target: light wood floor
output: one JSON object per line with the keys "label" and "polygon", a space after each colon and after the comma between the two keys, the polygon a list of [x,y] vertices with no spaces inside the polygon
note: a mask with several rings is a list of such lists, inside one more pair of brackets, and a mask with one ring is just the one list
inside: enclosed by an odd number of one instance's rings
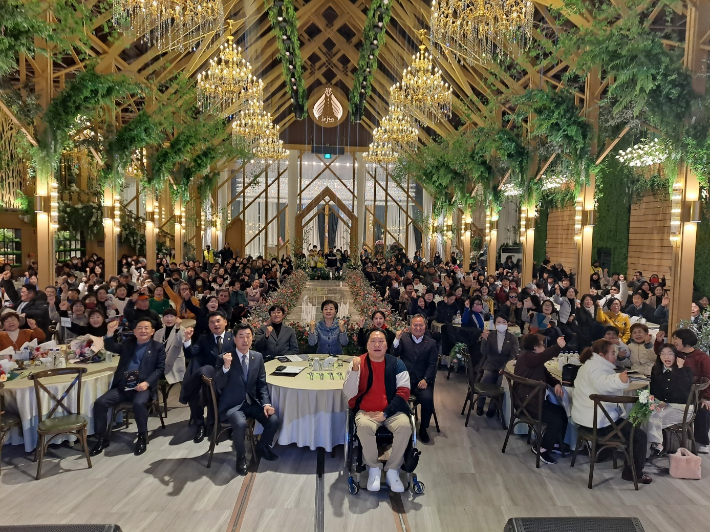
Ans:
{"label": "light wood floor", "polygon": [[[417,473],[426,486],[425,495],[415,497],[403,493],[403,515],[396,514],[388,492],[348,494],[341,447],[334,458],[326,452],[323,473],[323,522],[325,531],[397,532],[462,531],[500,532],[508,518],[518,516],[639,516],[647,532],[706,530],[710,519],[710,480],[684,481],[673,479],[665,472],[649,467],[655,482],[635,492],[632,484],[622,481],[609,462],[597,465],[594,490],[587,489],[588,459],[580,456],[576,468],[569,468],[569,457],[554,466],[534,467],[534,457],[524,439],[516,436],[505,455],[500,452],[504,435],[500,422],[478,417],[465,429],[460,412],[466,387],[461,373],[446,381],[444,371],[440,371],[435,400],[442,433],[432,432],[434,443],[425,446]],[[80,452],[65,446],[56,447],[44,464],[43,480],[34,481],[35,465],[19,446],[4,446],[0,480],[1,524],[64,523],[118,523],[125,532],[150,531],[234,531],[230,523],[244,478],[235,476],[235,460],[229,441],[219,444],[211,470],[206,468],[207,440],[198,446],[191,442],[192,428],[187,426],[188,409],[177,403],[177,390],[172,391],[167,430],[161,429],[157,418],[150,418],[151,440],[146,453],[138,458],[132,454],[135,426],[116,432],[111,446],[103,455],[94,458],[94,468],[89,470]],[[239,530],[251,532],[264,531],[312,532],[316,529],[316,491],[317,452],[293,447],[275,447],[280,459],[274,463],[262,462],[254,478]],[[658,464],[667,468],[667,459]]]}

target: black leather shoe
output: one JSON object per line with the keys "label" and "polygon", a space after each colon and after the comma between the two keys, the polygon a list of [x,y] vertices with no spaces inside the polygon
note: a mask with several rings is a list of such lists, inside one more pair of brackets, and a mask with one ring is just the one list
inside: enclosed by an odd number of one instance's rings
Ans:
{"label": "black leather shoe", "polygon": [[420,428],[419,432],[418,433],[418,438],[421,442],[425,444],[430,442],[430,438],[429,436],[426,428]]}
{"label": "black leather shoe", "polygon": [[96,456],[102,453],[104,449],[108,448],[110,444],[109,440],[105,438],[99,437],[96,443],[90,452],[90,456]]}
{"label": "black leather shoe", "polygon": [[204,423],[200,423],[197,427],[195,435],[193,439],[194,444],[195,443],[200,443],[205,439],[206,435],[206,427]]}
{"label": "black leather shoe", "polygon": [[147,443],[147,439],[145,435],[139,434],[137,439],[135,448],[134,453],[137,457],[143,454],[146,450]]}
{"label": "black leather shoe", "polygon": [[236,465],[237,473],[244,476],[247,474],[248,470],[248,464],[246,458],[246,456],[239,456],[238,454],[237,459],[237,463]]}
{"label": "black leather shoe", "polygon": [[484,415],[484,411],[482,407],[480,408],[476,408],[476,415],[478,416],[482,416]]}
{"label": "black leather shoe", "polygon": [[257,454],[265,460],[270,461],[274,461],[278,459],[278,457],[269,446],[265,446],[257,448]]}

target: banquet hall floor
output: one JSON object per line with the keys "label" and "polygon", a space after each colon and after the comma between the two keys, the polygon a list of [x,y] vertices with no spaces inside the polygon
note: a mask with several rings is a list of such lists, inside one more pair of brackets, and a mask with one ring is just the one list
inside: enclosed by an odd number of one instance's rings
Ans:
{"label": "banquet hall floor", "polygon": [[570,458],[561,459],[558,465],[535,468],[534,456],[522,437],[514,437],[505,455],[500,452],[505,434],[499,422],[474,416],[466,429],[460,410],[467,387],[463,374],[454,374],[448,382],[444,370],[438,373],[435,400],[442,433],[432,432],[432,444],[425,445],[417,473],[426,486],[425,495],[390,496],[389,492],[349,494],[343,470],[343,447],[336,447],[335,458],[328,453],[289,446],[275,448],[280,460],[260,463],[257,471],[244,478],[235,475],[235,458],[229,441],[219,443],[211,469],[206,469],[207,440],[198,445],[191,442],[192,428],[187,426],[188,409],[177,402],[178,391],[172,390],[167,428],[161,430],[157,416],[150,419],[151,441],[145,454],[139,457],[132,455],[135,425],[116,431],[110,449],[93,460],[93,469],[87,469],[83,455],[65,445],[56,447],[45,461],[42,480],[34,481],[36,466],[20,446],[4,446],[0,478],[1,524],[66,523],[118,523],[124,532],[192,531],[245,532],[285,530],[291,532],[332,531],[395,532],[464,531],[501,532],[507,519],[516,516],[639,516],[647,532],[706,530],[710,517],[710,480],[688,481],[672,479],[667,472],[667,460],[659,460],[660,470],[649,468],[655,482],[635,492],[631,483],[624,482],[608,462],[596,465],[594,490],[587,489],[588,459],[582,455],[574,469],[569,467]]}

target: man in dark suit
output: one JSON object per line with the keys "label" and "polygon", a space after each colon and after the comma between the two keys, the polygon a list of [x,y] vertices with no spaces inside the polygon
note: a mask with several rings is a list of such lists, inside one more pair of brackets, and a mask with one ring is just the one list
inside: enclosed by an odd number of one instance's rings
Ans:
{"label": "man in dark suit", "polygon": [[264,430],[256,449],[257,454],[266,460],[276,460],[277,456],[271,449],[271,444],[279,425],[279,421],[272,406],[266,380],[266,376],[263,358],[260,353],[250,350],[254,334],[250,325],[242,323],[235,328],[235,349],[220,356],[215,373],[214,385],[219,394],[219,418],[229,422],[232,428],[233,442],[237,455],[237,471],[244,475],[248,471],[245,453],[245,437],[247,425],[247,418],[253,418],[261,424]]}
{"label": "man in dark suit", "polygon": [[[200,405],[200,394],[203,385],[202,376],[214,379],[215,371],[221,353],[234,352],[235,348],[233,333],[226,331],[227,321],[226,317],[221,310],[214,310],[207,315],[209,332],[200,336],[196,344],[192,346],[192,331],[186,330],[184,334],[184,352],[189,361],[189,366],[184,377],[180,397],[180,402],[189,404],[191,412],[191,419],[196,423],[197,427],[193,442],[198,443],[203,441],[207,433],[204,415],[204,407]],[[208,408],[208,422],[212,421],[213,412]]]}
{"label": "man in dark suit", "polygon": [[630,317],[642,318],[653,323],[655,310],[652,306],[644,302],[644,297],[641,291],[633,294],[633,303],[626,308],[624,312]]}
{"label": "man in dark suit", "polygon": [[23,328],[29,328],[26,324],[26,319],[33,319],[44,332],[48,338],[49,334],[48,328],[50,324],[48,304],[46,300],[39,299],[37,296],[37,290],[36,285],[28,284],[22,286],[19,293],[16,289],[12,280],[12,274],[11,270],[5,270],[0,278],[0,285],[4,289],[7,296],[11,301],[13,309],[18,313],[23,320],[25,324]]}
{"label": "man in dark suit", "polygon": [[421,417],[418,437],[421,442],[428,443],[430,439],[427,431],[434,408],[433,393],[433,387],[436,375],[436,370],[438,355],[437,344],[432,338],[425,335],[427,322],[426,318],[421,313],[412,317],[410,325],[412,333],[403,333],[398,331],[393,346],[393,354],[404,362],[410,377],[411,394],[416,397],[421,406]]}
{"label": "man in dark suit", "polygon": [[254,349],[262,354],[265,362],[273,359],[278,356],[298,354],[299,348],[295,332],[292,328],[283,324],[286,311],[284,307],[280,305],[272,305],[269,310],[270,319],[268,323],[260,327],[255,331],[254,345]]}
{"label": "man in dark suit", "polygon": [[[135,337],[118,344],[113,337],[118,325],[118,321],[108,322],[104,346],[106,350],[118,354],[120,358],[113,380],[111,389],[96,400],[93,407],[94,427],[98,440],[91,452],[92,457],[99,454],[109,445],[107,419],[108,410],[120,402],[131,401],[138,430],[138,435],[134,455],[141,455],[146,451],[147,438],[148,402],[157,389],[159,379],[163,376],[165,368],[165,350],[162,343],[152,340],[154,329],[150,319],[141,319],[136,325],[134,332]],[[137,379],[132,376],[137,370]]]}

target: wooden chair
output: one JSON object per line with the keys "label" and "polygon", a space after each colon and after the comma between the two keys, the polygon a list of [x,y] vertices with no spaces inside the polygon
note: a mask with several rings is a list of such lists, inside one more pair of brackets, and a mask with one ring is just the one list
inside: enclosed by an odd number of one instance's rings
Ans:
{"label": "wooden chair", "polygon": [[[125,401],[117,404],[111,409],[111,414],[109,422],[109,427],[110,429],[108,435],[110,440],[117,415],[119,412],[123,412],[124,418],[125,428],[129,428],[129,422],[130,414],[133,413],[133,405],[132,401]],[[147,404],[149,412],[152,411],[157,412],[160,418],[162,428],[166,429],[160,403],[156,395],[150,398]]]}
{"label": "wooden chair", "polygon": [[681,447],[688,448],[688,436],[691,443],[691,452],[696,453],[696,445],[694,435],[694,421],[699,408],[702,406],[701,393],[710,386],[710,379],[703,377],[698,378],[696,377],[690,391],[685,408],[682,422],[677,424],[672,425],[663,429],[666,433],[668,438],[668,444],[665,448],[670,448],[670,444],[674,435],[677,437]]}
{"label": "wooden chair", "polygon": [[466,417],[465,426],[467,427],[469,422],[471,411],[474,408],[477,398],[487,398],[496,400],[496,413],[499,417],[504,429],[506,428],[503,412],[503,401],[504,391],[502,387],[495,384],[480,382],[481,372],[480,367],[482,367],[483,361],[475,368],[469,361],[466,365],[466,371],[468,382],[468,390],[461,413],[463,416],[468,404],[468,411]]}
{"label": "wooden chair", "polygon": [[18,415],[11,413],[6,413],[5,410],[4,397],[3,392],[4,384],[0,382],[0,471],[2,466],[1,457],[5,438],[12,428],[21,426],[21,421]]}
{"label": "wooden chair", "polygon": [[[594,394],[589,396],[594,403],[593,429],[578,426],[578,435],[570,466],[574,466],[581,443],[588,447],[590,459],[590,468],[588,488],[592,490],[594,466],[600,452],[607,448],[613,450],[613,468],[617,470],[617,462],[616,451],[620,449],[624,454],[625,464],[631,464],[633,479],[635,490],[639,490],[633,459],[633,442],[635,427],[631,424],[631,431],[628,439],[621,433],[621,429],[631,422],[626,418],[620,418],[614,421],[602,403],[627,404],[635,404],[638,400],[638,396],[610,396]],[[603,413],[611,428],[611,432],[604,436],[598,436],[598,411]]]}
{"label": "wooden chair", "polygon": [[[536,437],[535,445],[536,463],[536,468],[540,468],[540,446],[547,426],[542,420],[542,411],[546,393],[547,385],[544,381],[533,380],[521,377],[505,371],[504,376],[507,380],[511,398],[510,405],[510,421],[502,450],[504,454],[511,434],[518,424],[524,424],[528,426],[528,439],[526,443],[530,444],[532,432]],[[524,387],[531,390],[523,401],[518,400],[515,391],[517,387]],[[560,441],[561,451],[564,443]]]}
{"label": "wooden chair", "polygon": [[[206,384],[209,390],[215,419],[212,434],[210,441],[209,455],[207,465],[210,468],[214,452],[214,449],[220,437],[226,432],[231,431],[231,426],[229,423],[220,421],[217,398],[212,379],[206,376],[202,376],[203,383]],[[254,432],[255,420],[247,417],[247,436],[250,442],[252,454],[252,458],[256,463],[256,445]]]}
{"label": "wooden chair", "polygon": [[[416,396],[410,394],[409,400],[408,401],[411,412],[415,419],[415,423],[419,421],[418,412],[417,408],[420,404]],[[440,433],[440,429],[436,412],[435,407],[432,412],[434,420],[437,433]],[[433,392],[433,384],[432,386],[432,394]]]}
{"label": "wooden chair", "polygon": [[168,413],[168,409],[167,402],[171,389],[179,383],[175,383],[169,384],[167,380],[163,378],[159,381],[158,385],[158,389],[160,393],[163,402],[164,412],[164,417],[168,418],[167,417]]}
{"label": "wooden chair", "polygon": [[[38,464],[36,479],[41,479],[42,460],[51,440],[57,436],[67,434],[75,434],[81,442],[89,468],[92,468],[87,441],[87,432],[88,420],[81,413],[81,383],[83,374],[87,372],[87,367],[61,368],[44,370],[28,375],[28,379],[33,380],[35,392],[39,422],[38,429],[38,444],[36,449],[35,458]],[[72,374],[75,377],[59,399],[42,383],[42,379]],[[42,391],[55,403],[45,417],[42,410]],[[76,389],[76,410],[72,411],[64,402],[75,387]],[[61,408],[66,415],[53,417]]]}

